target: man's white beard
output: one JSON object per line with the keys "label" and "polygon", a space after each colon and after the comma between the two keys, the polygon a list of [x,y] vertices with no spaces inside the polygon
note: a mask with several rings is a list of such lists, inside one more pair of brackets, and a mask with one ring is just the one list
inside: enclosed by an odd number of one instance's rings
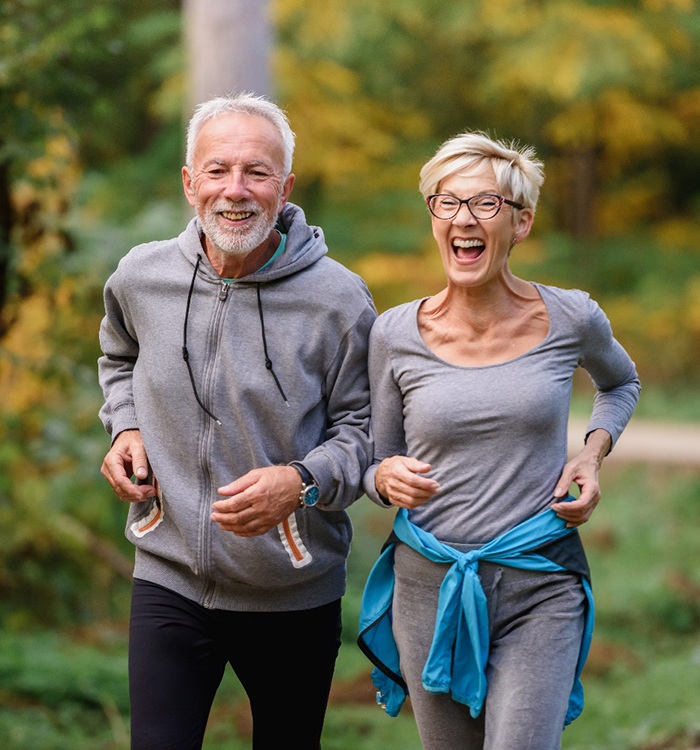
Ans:
{"label": "man's white beard", "polygon": [[[282,203],[281,198],[273,215],[262,213],[259,205],[252,201],[248,201],[232,205],[227,202],[217,203],[203,210],[197,204],[197,213],[205,234],[211,243],[221,251],[228,254],[245,256],[264,243],[274,228]],[[218,213],[222,211],[255,211],[255,217],[243,227],[221,227],[217,219]]]}

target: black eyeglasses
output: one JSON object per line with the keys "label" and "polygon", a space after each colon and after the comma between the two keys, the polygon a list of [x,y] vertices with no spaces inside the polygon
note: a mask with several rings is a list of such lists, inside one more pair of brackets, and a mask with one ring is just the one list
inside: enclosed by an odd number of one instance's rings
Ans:
{"label": "black eyeglasses", "polygon": [[475,195],[467,199],[460,199],[450,194],[436,194],[428,196],[426,200],[429,209],[433,216],[441,220],[452,220],[457,214],[464,203],[474,218],[480,220],[494,218],[505,203],[518,209],[524,209],[523,205],[497,194],[484,193]]}

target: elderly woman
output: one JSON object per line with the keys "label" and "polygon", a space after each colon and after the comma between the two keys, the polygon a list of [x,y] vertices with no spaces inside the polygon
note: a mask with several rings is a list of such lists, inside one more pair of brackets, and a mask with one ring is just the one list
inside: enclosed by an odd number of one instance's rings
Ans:
{"label": "elderly woman", "polygon": [[[509,266],[510,252],[530,234],[544,172],[532,149],[496,141],[476,131],[449,139],[421,170],[420,187],[431,216],[432,230],[444,267],[447,286],[438,294],[393,308],[379,317],[371,333],[370,372],[375,461],[365,476],[365,491],[377,504],[398,507],[393,533],[367,583],[360,626],[360,646],[376,666],[372,675],[388,714],[397,714],[408,692],[424,749],[554,750],[560,748],[562,729],[582,710],[583,698],[579,677],[590,643],[593,612],[587,563],[576,527],[589,519],[600,498],[598,470],[632,415],[641,390],[634,364],[614,337],[604,312],[586,293],[527,281],[514,275]],[[597,389],[582,451],[567,463],[567,427],[573,374],[579,366],[586,370]],[[578,498],[568,495],[572,484],[579,485]]]}

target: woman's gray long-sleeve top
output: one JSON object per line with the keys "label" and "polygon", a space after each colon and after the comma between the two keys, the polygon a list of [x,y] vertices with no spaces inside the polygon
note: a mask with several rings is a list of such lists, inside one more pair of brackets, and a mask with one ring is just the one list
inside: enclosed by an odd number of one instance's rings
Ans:
{"label": "woman's gray long-sleeve top", "polygon": [[449,544],[483,544],[553,504],[553,492],[567,459],[567,431],[573,375],[579,366],[587,371],[597,391],[587,432],[601,427],[610,433],[614,445],[632,415],[641,390],[634,363],[613,336],[608,319],[596,302],[584,292],[536,284],[549,314],[549,331],[542,342],[522,355],[495,365],[468,367],[451,364],[436,356],[423,341],[416,322],[421,299],[390,309],[379,317],[371,331],[369,363],[373,438],[375,445],[374,462],[364,476],[365,491],[376,502],[382,504],[373,482],[377,466],[385,458],[401,453],[432,464],[430,475],[442,488],[429,502],[410,512],[410,521]]}

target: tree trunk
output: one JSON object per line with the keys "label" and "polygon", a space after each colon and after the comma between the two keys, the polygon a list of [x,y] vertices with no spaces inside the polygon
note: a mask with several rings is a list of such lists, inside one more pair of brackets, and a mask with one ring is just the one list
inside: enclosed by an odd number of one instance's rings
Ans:
{"label": "tree trunk", "polygon": [[4,313],[9,287],[9,280],[11,252],[12,223],[13,219],[10,192],[10,163],[6,160],[0,160],[0,340],[7,331],[7,324]]}
{"label": "tree trunk", "polygon": [[190,116],[194,106],[213,97],[246,91],[262,95],[270,95],[270,77],[269,62],[272,39],[271,25],[268,16],[268,3],[263,0],[183,0],[184,33],[187,55],[187,67],[189,78],[187,90],[186,119]]}
{"label": "tree trunk", "polygon": [[566,184],[561,194],[560,214],[563,226],[577,241],[585,242],[596,236],[597,230],[595,212],[595,201],[598,184],[598,150],[594,147],[572,148],[565,158],[566,162],[565,172]]}

